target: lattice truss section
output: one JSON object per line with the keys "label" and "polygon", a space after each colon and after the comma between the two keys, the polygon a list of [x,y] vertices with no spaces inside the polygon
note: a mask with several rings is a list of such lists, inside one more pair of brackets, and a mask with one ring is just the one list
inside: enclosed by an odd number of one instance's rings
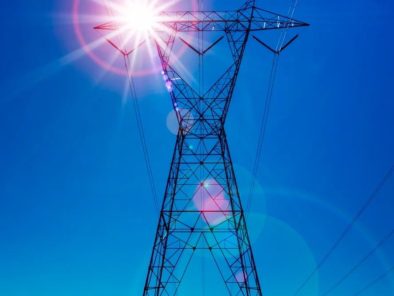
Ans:
{"label": "lattice truss section", "polygon": [[[197,252],[207,252],[215,263],[224,283],[228,295],[262,295],[261,289],[246,225],[224,127],[227,114],[250,33],[254,31],[285,29],[306,26],[306,23],[255,7],[253,1],[247,1],[240,9],[235,11],[201,11],[163,12],[165,29],[157,33],[156,45],[162,66],[162,74],[173,104],[179,123],[179,129],[151,258],[143,294],[147,296],[176,295],[190,263]],[[200,56],[220,42],[227,42],[232,59],[230,65],[206,91],[196,91],[179,73],[173,60],[174,46],[177,42],[186,42],[181,36],[194,32],[208,34],[213,33],[222,35],[206,48],[196,48],[189,44],[190,49]],[[117,23],[107,23],[96,28],[104,30],[113,30],[117,28]]]}

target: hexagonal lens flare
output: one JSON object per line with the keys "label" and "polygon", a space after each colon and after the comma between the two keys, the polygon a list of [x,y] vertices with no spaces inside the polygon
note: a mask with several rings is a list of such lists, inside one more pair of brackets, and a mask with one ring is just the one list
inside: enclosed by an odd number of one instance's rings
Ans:
{"label": "hexagonal lens flare", "polygon": [[200,212],[204,220],[207,224],[211,226],[215,226],[223,222],[231,217],[231,208],[229,199],[227,198],[223,188],[217,181],[212,179],[208,179],[201,183],[198,187],[195,193],[193,198],[193,202],[195,206]]}

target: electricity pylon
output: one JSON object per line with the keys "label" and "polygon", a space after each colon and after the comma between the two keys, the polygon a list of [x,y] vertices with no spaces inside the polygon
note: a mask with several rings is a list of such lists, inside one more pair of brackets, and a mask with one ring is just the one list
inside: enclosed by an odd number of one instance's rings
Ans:
{"label": "electricity pylon", "polygon": [[[240,9],[233,11],[196,11],[162,12],[163,19],[162,24],[166,29],[157,32],[155,42],[161,63],[163,79],[170,95],[179,124],[179,128],[163,202],[144,289],[143,296],[176,295],[190,263],[197,252],[207,252],[217,266],[228,295],[262,295],[261,288],[246,224],[224,126],[247,43],[251,32],[270,30],[289,29],[308,25],[303,22],[256,7],[255,1],[249,0]],[[175,42],[181,42],[201,57],[224,39],[228,43],[232,58],[231,64],[209,89],[203,93],[194,89],[175,68],[173,56]],[[206,47],[196,47],[179,35],[196,34],[221,34],[222,36]],[[105,24],[95,28],[105,30],[112,30],[116,27],[112,24]]]}

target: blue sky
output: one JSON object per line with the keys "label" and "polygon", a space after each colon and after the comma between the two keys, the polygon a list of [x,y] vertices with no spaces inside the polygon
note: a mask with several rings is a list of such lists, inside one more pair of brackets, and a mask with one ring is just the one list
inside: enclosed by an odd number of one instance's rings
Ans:
{"label": "blue sky", "polygon": [[[139,295],[143,286],[158,217],[151,198],[131,102],[122,102],[123,78],[104,72],[85,55],[68,64],[62,58],[79,47],[72,26],[63,16],[71,13],[71,1],[40,1],[16,0],[0,2],[2,35],[0,87],[0,296],[77,296],[81,295],[108,296]],[[257,264],[265,295],[292,295],[343,230],[394,162],[394,90],[394,43],[392,39],[394,4],[388,0],[315,1],[300,0],[295,16],[312,24],[281,57],[264,147],[261,169],[256,178],[258,185],[247,220],[249,225]],[[241,193],[245,201],[248,192],[272,55],[251,40],[246,54],[226,127]],[[394,227],[394,179],[392,177],[330,258],[300,295],[321,296]],[[162,197],[175,137],[166,127],[166,119],[172,107],[159,74],[137,80],[141,107],[157,187]],[[385,244],[330,295],[352,295],[394,264],[394,237]],[[394,295],[394,272],[360,295]],[[257,1],[262,6],[285,13],[288,1]]]}

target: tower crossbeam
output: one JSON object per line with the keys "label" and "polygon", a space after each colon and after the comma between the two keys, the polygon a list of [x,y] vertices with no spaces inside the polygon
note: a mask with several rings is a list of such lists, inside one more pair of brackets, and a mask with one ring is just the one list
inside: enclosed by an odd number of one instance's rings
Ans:
{"label": "tower crossbeam", "polygon": [[[242,31],[261,31],[308,26],[307,23],[272,12],[258,7],[254,7],[252,17],[248,13],[251,9],[242,9],[235,11],[185,11],[161,12],[158,16],[161,26],[159,31],[173,30],[179,32],[194,32],[225,31],[229,30],[241,32]],[[117,22],[108,22],[95,27],[96,29],[107,30],[117,30],[122,27],[122,24]]]}

